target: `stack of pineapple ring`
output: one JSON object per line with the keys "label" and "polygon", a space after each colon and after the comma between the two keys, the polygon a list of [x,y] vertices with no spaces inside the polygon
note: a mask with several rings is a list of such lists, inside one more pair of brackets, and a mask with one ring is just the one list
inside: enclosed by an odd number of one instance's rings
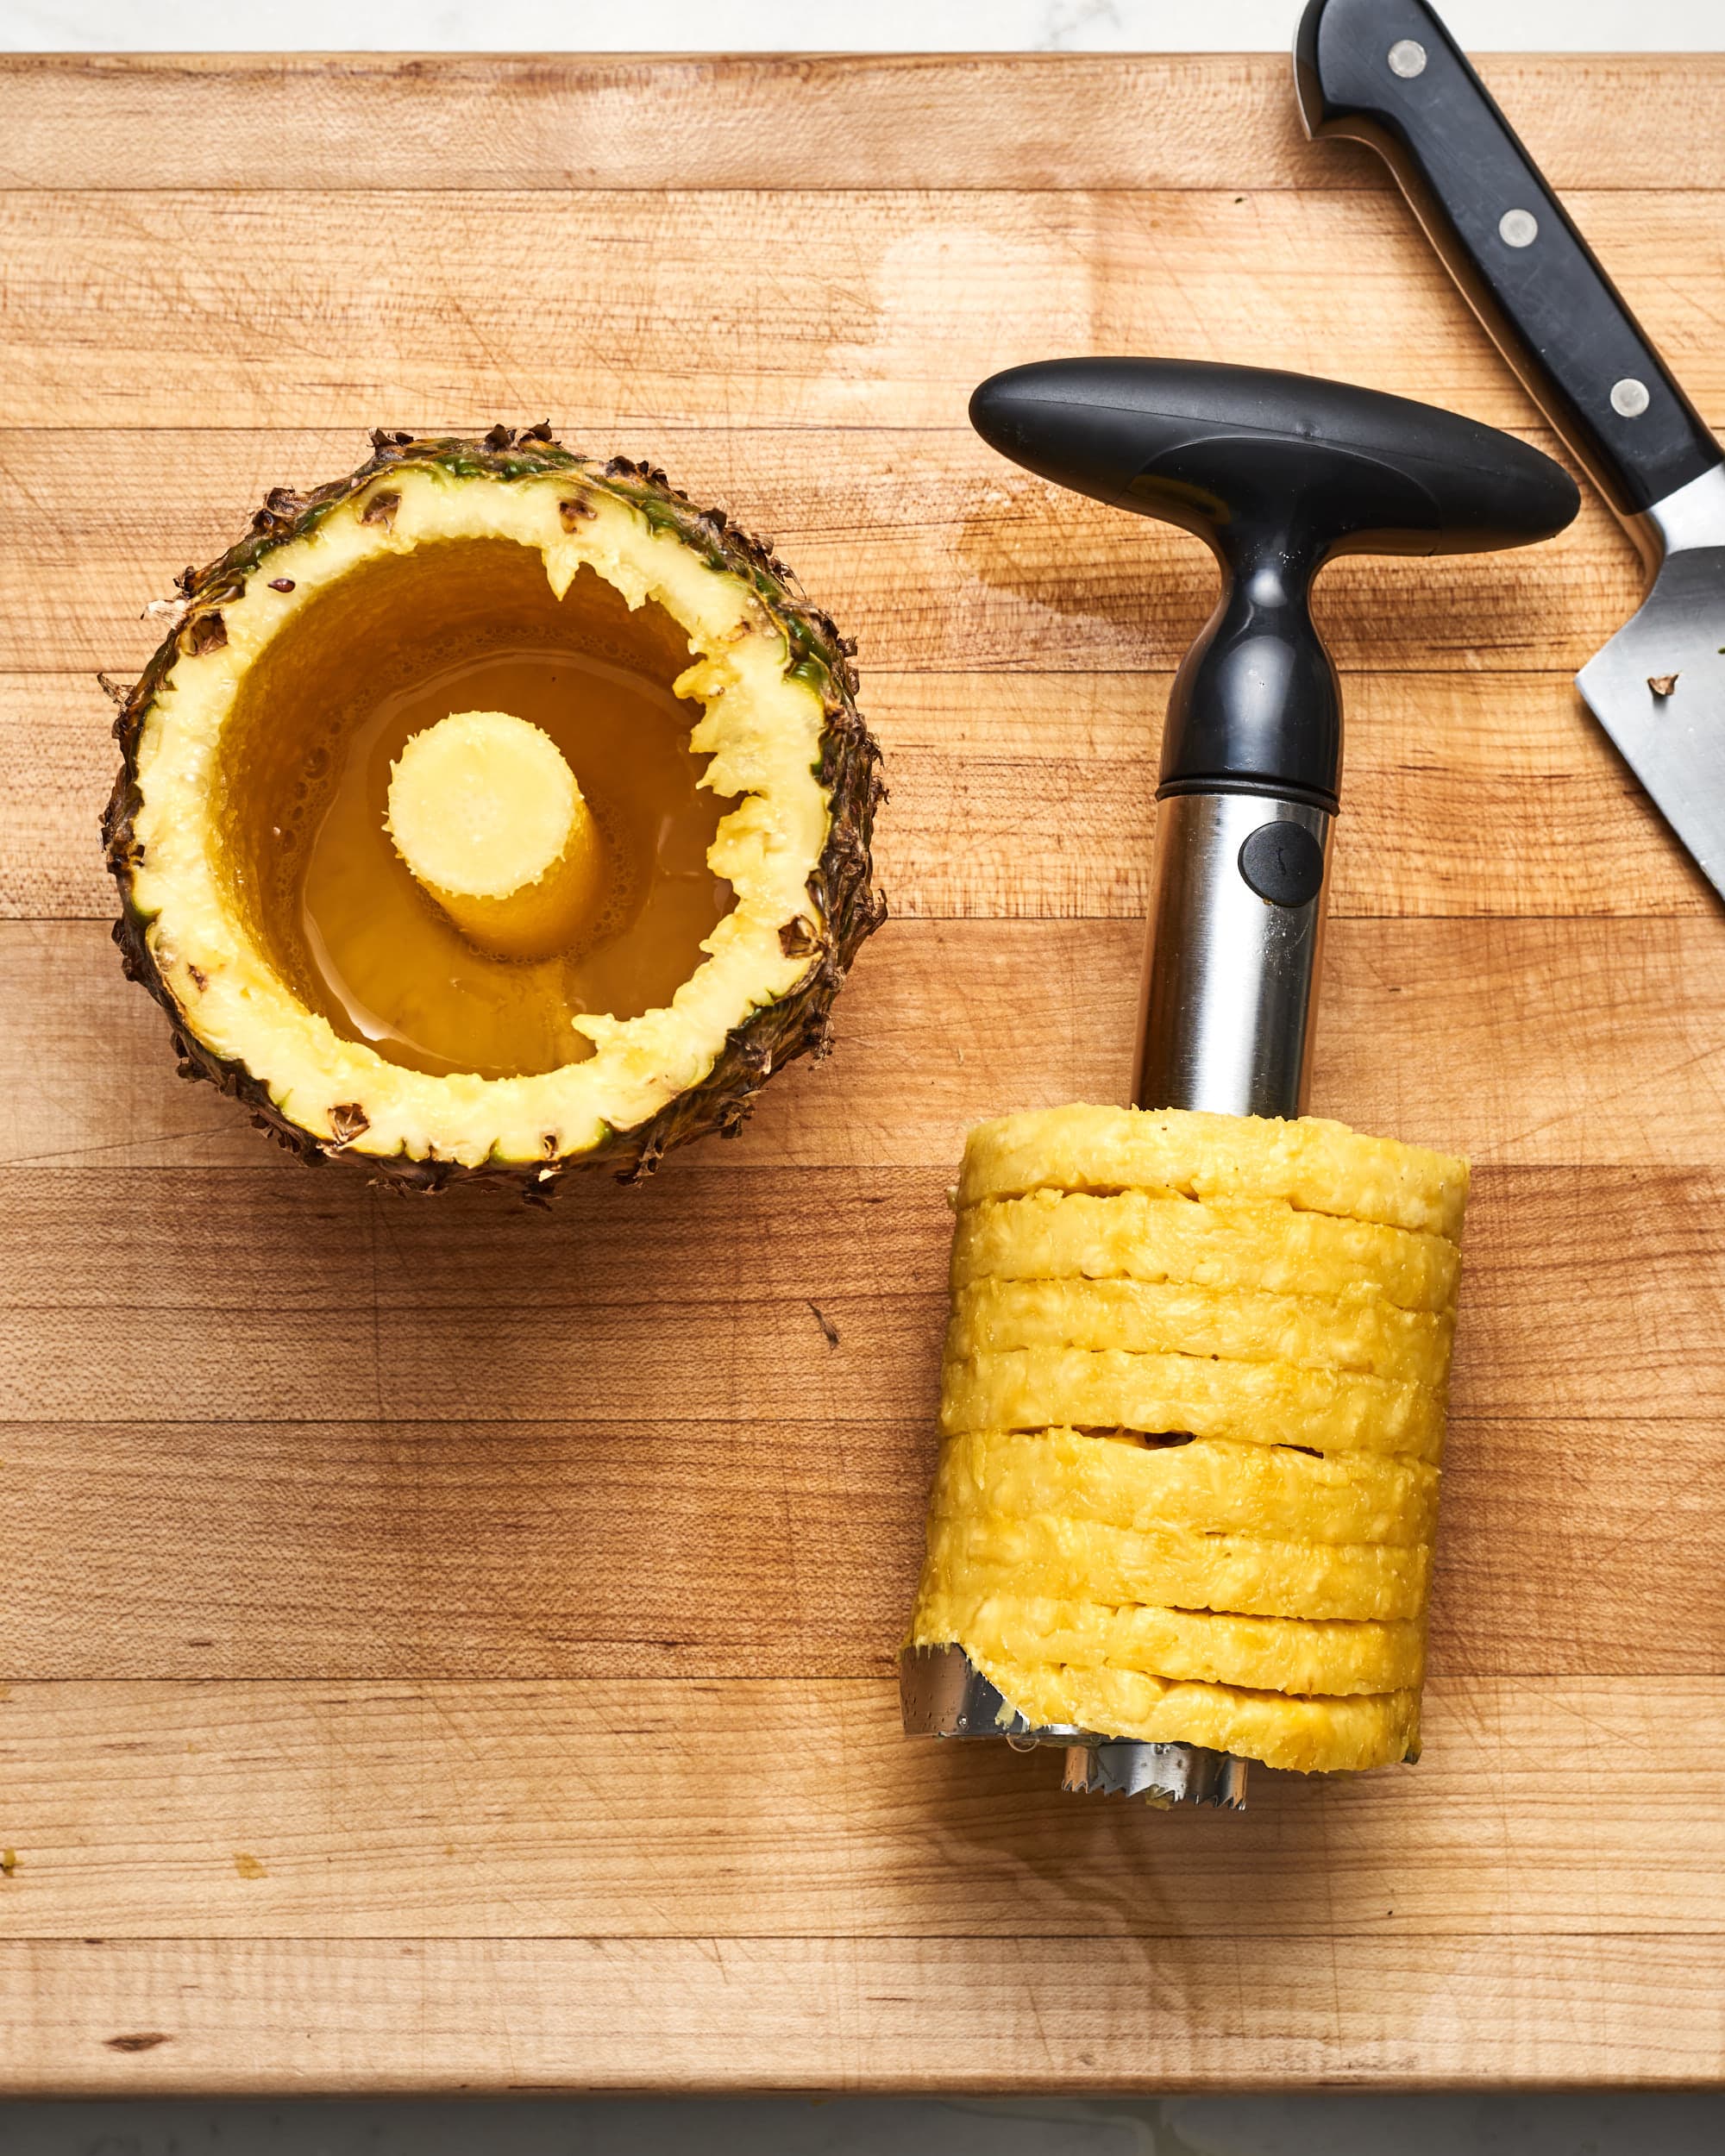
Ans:
{"label": "stack of pineapple ring", "polygon": [[1101,1734],[1212,1746],[1289,1769],[1334,1771],[1417,1756],[1424,1630],[1468,1171],[1465,1162],[1311,1118],[1290,1121],[1077,1106],[987,1122],[969,1133],[959,1188],[941,1415],[944,1433],[910,1646],[959,1645],[1016,1711],[1035,1724],[1075,1724]]}

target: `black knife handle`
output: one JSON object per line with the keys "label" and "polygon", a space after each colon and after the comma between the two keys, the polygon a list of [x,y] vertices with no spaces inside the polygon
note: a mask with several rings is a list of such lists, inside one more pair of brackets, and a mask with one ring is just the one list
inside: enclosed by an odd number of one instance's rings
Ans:
{"label": "black knife handle", "polygon": [[1362,140],[1384,157],[1453,276],[1528,389],[1620,515],[1632,517],[1725,460],[1709,429],[1679,387],[1436,13],[1421,0],[1309,0],[1295,39],[1295,79],[1308,134]]}

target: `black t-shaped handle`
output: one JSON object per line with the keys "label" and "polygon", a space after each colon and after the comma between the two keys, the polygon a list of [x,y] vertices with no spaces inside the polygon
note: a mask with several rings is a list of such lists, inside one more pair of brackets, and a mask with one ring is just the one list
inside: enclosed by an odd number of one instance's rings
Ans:
{"label": "black t-shaped handle", "polygon": [[1340,699],[1333,667],[1310,618],[1309,584],[1324,562],[1345,553],[1424,554],[1496,550],[1548,538],[1569,524],[1580,506],[1577,485],[1553,461],[1514,437],[1458,415],[1380,392],[1283,372],[1186,360],[1089,358],[1036,363],[1009,369],[981,384],[969,402],[971,422],[991,446],[1040,476],[1112,505],[1172,522],[1206,540],[1221,564],[1225,586],[1217,609],[1181,667],[1169,703],[1159,793],[1248,791],[1336,809],[1341,758]]}

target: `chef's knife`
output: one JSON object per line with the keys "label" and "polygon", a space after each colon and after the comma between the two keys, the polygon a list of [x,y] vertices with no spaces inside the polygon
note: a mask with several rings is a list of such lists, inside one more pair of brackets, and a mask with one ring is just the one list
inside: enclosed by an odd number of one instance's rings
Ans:
{"label": "chef's knife", "polygon": [[1518,373],[1634,538],[1652,575],[1642,607],[1576,678],[1585,700],[1704,874],[1725,894],[1725,461],[1718,442],[1668,370],[1458,47],[1425,0],[1310,0],[1295,37],[1295,87],[1308,135],[1357,138],[1383,154],[1456,280]]}

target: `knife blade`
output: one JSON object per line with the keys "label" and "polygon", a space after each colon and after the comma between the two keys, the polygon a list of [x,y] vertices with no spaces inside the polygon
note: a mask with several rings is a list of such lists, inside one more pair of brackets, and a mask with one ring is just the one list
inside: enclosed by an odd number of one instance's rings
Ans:
{"label": "knife blade", "polygon": [[1308,135],[1360,140],[1383,156],[1433,242],[1489,332],[1634,540],[1650,577],[1641,607],[1576,677],[1584,699],[1704,874],[1725,895],[1725,450],[1677,382],[1465,56],[1427,0],[1309,0],[1295,40],[1295,91]]}

